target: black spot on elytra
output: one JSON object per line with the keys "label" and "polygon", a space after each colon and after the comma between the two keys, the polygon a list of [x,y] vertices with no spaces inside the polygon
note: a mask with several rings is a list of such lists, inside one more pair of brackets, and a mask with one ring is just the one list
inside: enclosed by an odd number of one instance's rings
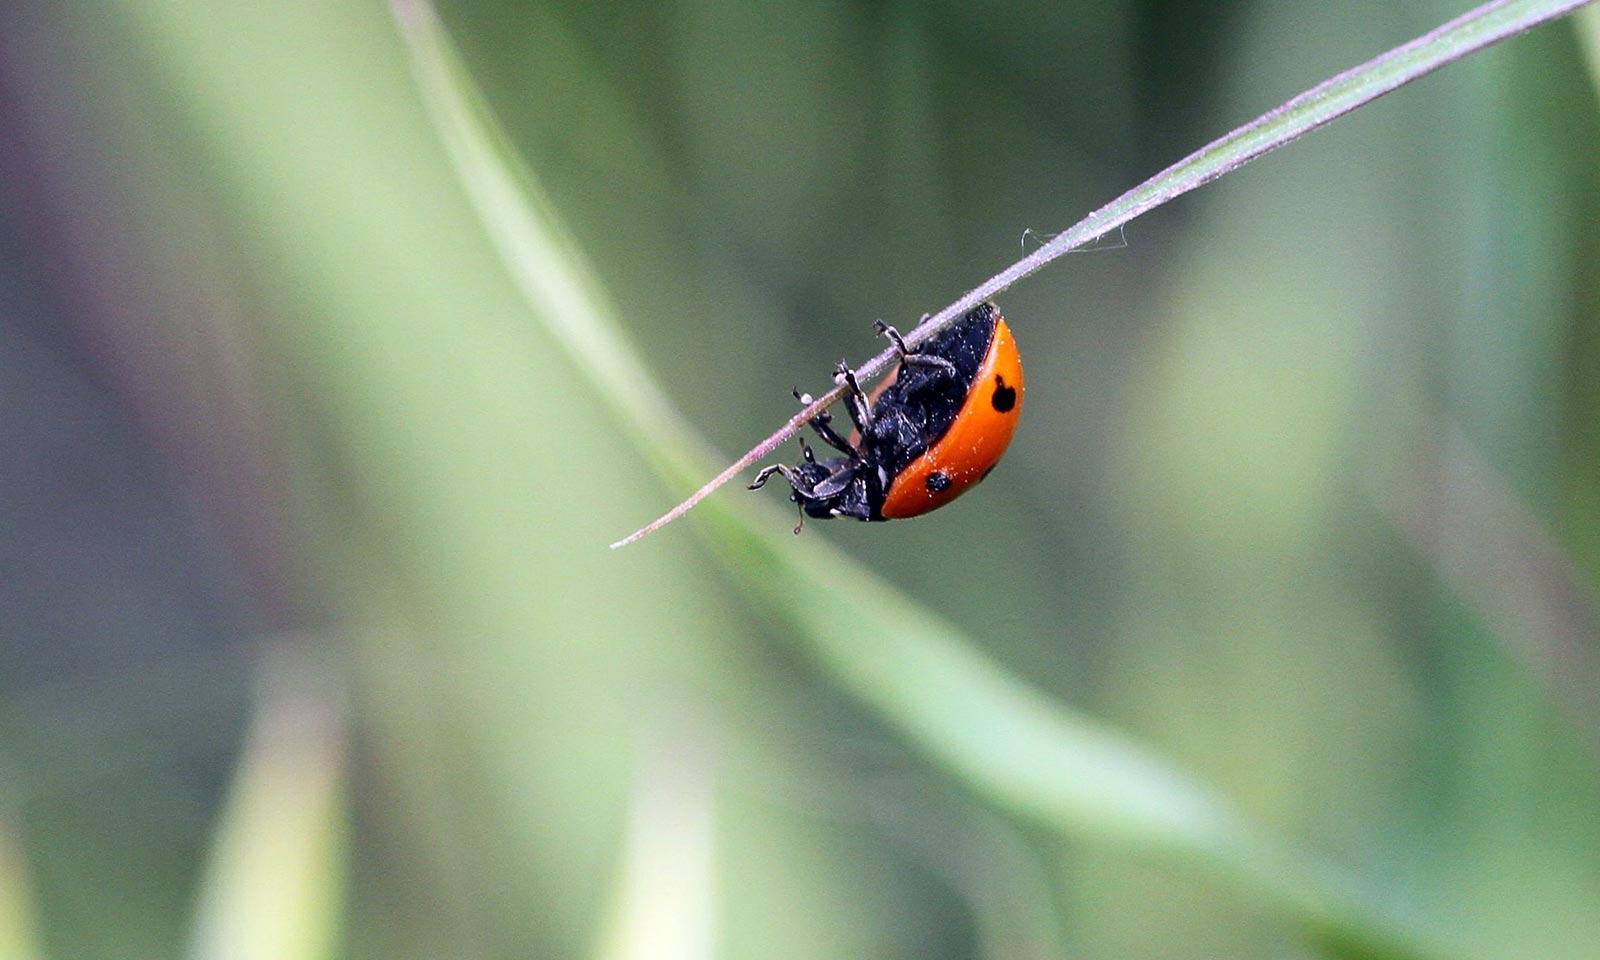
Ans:
{"label": "black spot on elytra", "polygon": [[1002,376],[997,375],[995,379],[995,388],[991,399],[993,408],[1000,413],[1006,413],[1014,408],[1016,401],[1016,390],[1006,384]]}
{"label": "black spot on elytra", "polygon": [[925,481],[926,488],[933,493],[939,493],[944,491],[950,487],[951,481],[948,475],[941,471],[934,471],[928,475]]}

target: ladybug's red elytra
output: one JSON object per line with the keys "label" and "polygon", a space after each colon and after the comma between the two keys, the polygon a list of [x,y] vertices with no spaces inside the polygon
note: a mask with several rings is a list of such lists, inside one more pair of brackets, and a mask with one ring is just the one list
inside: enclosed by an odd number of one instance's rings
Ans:
{"label": "ladybug's red elytra", "polygon": [[866,522],[915,517],[947,504],[986,477],[1007,449],[1019,420],[1024,390],[1023,371],[1016,343],[1006,322],[992,302],[979,304],[916,352],[909,351],[895,329],[879,322],[876,328],[896,345],[901,362],[870,395],[862,393],[853,371],[841,361],[835,374],[848,386],[844,401],[856,428],[848,439],[836,433],[826,412],[811,419],[810,426],[826,444],[845,455],[819,461],[802,438],[802,462],[792,467],[782,463],[761,468],[749,489],[760,489],[775,472],[792,485],[791,500],[799,505],[803,518],[853,517]]}

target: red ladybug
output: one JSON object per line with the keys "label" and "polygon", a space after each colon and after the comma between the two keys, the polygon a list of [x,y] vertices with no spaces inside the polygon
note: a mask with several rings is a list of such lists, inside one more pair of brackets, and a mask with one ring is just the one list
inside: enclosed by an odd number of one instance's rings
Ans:
{"label": "red ladybug", "polygon": [[826,444],[845,455],[819,461],[802,438],[802,463],[769,465],[761,470],[749,487],[760,489],[775,472],[792,486],[791,500],[800,506],[803,518],[853,517],[866,522],[914,517],[945,505],[985,478],[1008,448],[1020,415],[1025,384],[1020,356],[1008,325],[992,302],[975,307],[916,352],[910,352],[895,329],[879,322],[876,328],[894,343],[900,355],[900,365],[868,396],[861,391],[853,372],[841,360],[836,373],[848,386],[844,401],[856,429],[847,440],[834,430],[827,412],[811,419],[810,425]]}

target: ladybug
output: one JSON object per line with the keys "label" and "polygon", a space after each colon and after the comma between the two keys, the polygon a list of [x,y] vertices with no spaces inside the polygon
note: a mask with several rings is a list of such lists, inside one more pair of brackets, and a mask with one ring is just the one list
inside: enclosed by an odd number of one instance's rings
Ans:
{"label": "ladybug", "polygon": [[[836,432],[826,411],[808,422],[824,443],[844,455],[819,461],[802,437],[802,463],[769,465],[759,470],[749,489],[759,489],[776,473],[791,485],[790,499],[801,508],[800,532],[806,518],[852,517],[865,522],[915,517],[947,504],[988,476],[1008,447],[1020,416],[1025,385],[1020,356],[1009,326],[993,304],[984,301],[913,353],[896,330],[880,321],[874,326],[896,346],[900,364],[869,396],[862,391],[852,370],[841,360],[834,376],[848,388],[843,399],[855,428],[848,439]],[[797,399],[809,403],[810,398],[796,392]]]}

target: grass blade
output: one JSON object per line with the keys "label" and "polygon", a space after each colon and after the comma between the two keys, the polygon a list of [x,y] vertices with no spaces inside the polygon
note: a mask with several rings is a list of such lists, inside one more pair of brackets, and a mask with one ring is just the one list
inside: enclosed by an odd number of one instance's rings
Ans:
{"label": "grass blade", "polygon": [[8,819],[0,819],[0,960],[37,960],[42,956],[37,935],[28,869],[19,841]]}
{"label": "grass blade", "polygon": [[342,740],[323,686],[309,677],[307,663],[292,662],[268,666],[262,699],[217,836],[210,866],[202,888],[191,955],[196,960],[324,960],[334,955],[341,904],[343,847]]}

